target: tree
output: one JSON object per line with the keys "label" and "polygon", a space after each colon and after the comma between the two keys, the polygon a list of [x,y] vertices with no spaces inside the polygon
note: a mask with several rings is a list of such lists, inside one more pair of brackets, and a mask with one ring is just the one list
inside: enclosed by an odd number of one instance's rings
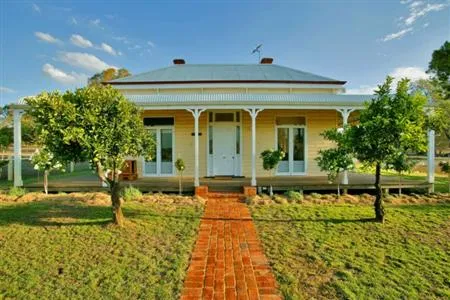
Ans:
{"label": "tree", "polygon": [[[260,155],[263,161],[263,166],[264,170],[270,171],[273,172],[277,167],[280,161],[284,158],[285,154],[283,151],[279,150],[264,150]],[[272,184],[270,184],[270,187],[269,192],[270,196],[273,196],[273,191]]]}
{"label": "tree", "polygon": [[89,78],[88,83],[88,85],[92,85],[101,84],[102,82],[106,82],[112,80],[129,76],[132,74],[125,68],[117,69],[113,68],[109,68],[99,73],[94,74],[93,76]]}
{"label": "tree", "polygon": [[101,180],[106,183],[110,190],[114,223],[120,226],[123,225],[120,194],[121,187],[119,175],[125,163],[126,157],[131,156],[137,157],[142,155],[148,159],[154,145],[151,137],[145,129],[140,114],[140,110],[126,99],[119,91],[110,86],[95,85],[73,91],[68,91],[62,95],[58,92],[42,93],[36,97],[25,99],[30,108],[26,111],[34,118],[41,143],[49,152],[53,153],[55,159],[63,164],[88,160],[96,171]]}
{"label": "tree", "polygon": [[376,220],[384,223],[385,214],[381,184],[381,168],[387,168],[389,162],[393,162],[410,151],[417,152],[422,152],[426,150],[426,118],[424,110],[426,99],[421,93],[409,94],[409,83],[408,79],[402,79],[398,84],[395,94],[391,93],[392,78],[388,76],[386,80],[375,92],[375,96],[360,113],[359,124],[350,126],[343,134],[349,135],[346,139],[348,147],[352,147],[352,152],[359,161],[365,164],[375,166],[375,183],[376,197],[374,205]]}
{"label": "tree", "polygon": [[403,194],[402,193],[402,174],[406,172],[410,172],[414,166],[415,162],[409,159],[408,155],[406,153],[402,153],[402,154],[395,156],[393,160],[387,163],[387,168],[390,169],[394,170],[398,173],[399,181],[399,195]]}
{"label": "tree", "polygon": [[48,177],[49,173],[53,170],[60,170],[64,171],[63,164],[56,160],[54,155],[44,147],[36,150],[36,152],[32,155],[31,160],[35,170],[43,171],[44,177],[43,181],[44,185],[44,190],[45,194],[48,194]]}
{"label": "tree", "polygon": [[447,162],[441,161],[439,164],[440,167],[442,172],[447,173],[448,177],[448,191],[450,194],[450,162]]}
{"label": "tree", "polygon": [[184,161],[180,158],[178,158],[175,163],[175,166],[179,174],[179,195],[182,195],[182,180],[183,172],[185,169],[185,165]]}
{"label": "tree", "polygon": [[431,62],[430,60],[429,65],[427,72],[433,74],[433,81],[437,82],[439,87],[441,88],[442,98],[447,100],[450,99],[450,42],[446,41],[441,47],[442,48],[433,51]]}
{"label": "tree", "polygon": [[[349,144],[347,140],[348,136],[344,134],[344,130],[332,129],[328,130],[321,134],[325,139],[335,142],[337,146],[336,148],[332,148],[319,151],[319,155],[316,159],[321,170],[327,172],[328,179],[331,183],[337,178],[341,172],[352,170],[354,167],[353,158]],[[338,180],[338,197],[340,197],[340,180]]]}

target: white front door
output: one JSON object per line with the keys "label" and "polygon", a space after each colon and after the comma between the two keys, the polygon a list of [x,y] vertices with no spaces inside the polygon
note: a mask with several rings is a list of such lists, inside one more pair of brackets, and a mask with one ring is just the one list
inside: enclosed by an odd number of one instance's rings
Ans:
{"label": "white front door", "polygon": [[234,175],[235,165],[235,150],[236,144],[235,127],[231,124],[215,124],[213,133],[214,163],[214,175]]}

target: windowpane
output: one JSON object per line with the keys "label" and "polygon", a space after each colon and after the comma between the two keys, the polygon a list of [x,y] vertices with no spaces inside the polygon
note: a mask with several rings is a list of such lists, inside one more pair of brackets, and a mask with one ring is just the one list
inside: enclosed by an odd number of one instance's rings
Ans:
{"label": "windowpane", "polygon": [[215,116],[215,122],[233,122],[234,120],[234,113],[216,113]]}
{"label": "windowpane", "polygon": [[306,125],[306,121],[305,117],[295,116],[289,116],[287,117],[277,117],[276,120],[276,124],[279,125]]}
{"label": "windowpane", "polygon": [[304,128],[292,128],[293,132],[293,161],[294,159],[293,168],[294,168],[293,172],[304,172],[305,170],[304,159],[305,161],[305,141]]}
{"label": "windowpane", "polygon": [[236,122],[240,122],[240,112],[236,112]]}
{"label": "windowpane", "polygon": [[[152,151],[150,159],[145,161],[144,166],[144,173],[147,174],[156,174],[157,172],[157,165],[156,161],[157,161],[156,153],[157,149],[156,145],[155,146]],[[156,135],[157,131],[154,129],[148,129],[149,132],[155,142],[155,144],[157,139]]]}
{"label": "windowpane", "polygon": [[277,131],[278,140],[277,142],[278,146],[278,150],[284,151],[285,155],[278,165],[278,172],[283,173],[289,172],[289,152],[288,154],[289,148],[289,129],[287,128],[278,128]]}
{"label": "windowpane", "polygon": [[147,117],[149,118],[144,118],[144,125],[147,126],[169,126],[174,125],[174,118],[172,117]]}
{"label": "windowpane", "polygon": [[173,166],[172,168],[173,162],[173,156],[172,135],[172,129],[161,129],[161,138],[160,136],[161,144],[161,173],[164,174],[172,174]]}
{"label": "windowpane", "polygon": [[236,126],[236,154],[240,154],[240,126]]}
{"label": "windowpane", "polygon": [[209,126],[209,154],[213,154],[213,126]]}

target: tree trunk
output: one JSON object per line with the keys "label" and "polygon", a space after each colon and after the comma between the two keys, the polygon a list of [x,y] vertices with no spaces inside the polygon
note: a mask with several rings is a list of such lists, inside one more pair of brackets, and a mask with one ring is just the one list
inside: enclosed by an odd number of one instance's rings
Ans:
{"label": "tree trunk", "polygon": [[43,180],[44,184],[44,191],[47,196],[48,193],[48,176],[49,172],[48,170],[44,170],[44,176]]}
{"label": "tree trunk", "polygon": [[179,180],[179,194],[181,197],[182,193],[182,173],[180,173]]}
{"label": "tree trunk", "polygon": [[399,196],[403,195],[402,194],[402,174],[403,173],[399,172]]}
{"label": "tree trunk", "polygon": [[117,182],[113,180],[110,187],[111,193],[112,208],[113,214],[113,222],[120,227],[124,226],[122,225],[124,220],[121,207],[120,192],[120,184]]}
{"label": "tree trunk", "polygon": [[338,180],[338,185],[337,194],[339,200],[340,198],[340,183]]}
{"label": "tree trunk", "polygon": [[381,182],[381,164],[377,162],[376,167],[376,178],[375,182],[376,198],[374,204],[375,213],[376,217],[376,221],[383,223],[384,223],[385,211],[384,212],[383,199],[383,195],[380,180]]}

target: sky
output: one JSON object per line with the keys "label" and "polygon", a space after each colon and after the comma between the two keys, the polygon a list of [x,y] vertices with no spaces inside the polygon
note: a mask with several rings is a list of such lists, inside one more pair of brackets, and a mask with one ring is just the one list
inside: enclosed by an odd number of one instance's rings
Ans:
{"label": "sky", "polygon": [[261,57],[274,57],[274,63],[348,82],[346,88],[348,93],[368,94],[389,75],[399,78],[406,76],[414,80],[427,77],[426,71],[432,52],[450,38],[450,0],[374,0],[258,1],[114,1],[85,0],[73,1],[20,1],[0,0],[0,105],[14,103],[21,97],[38,94],[43,91],[72,89],[86,85],[87,78],[108,67],[125,68],[135,74],[171,65],[174,58],[183,58],[189,63],[258,63],[258,56],[250,54],[257,44],[263,44]]}

